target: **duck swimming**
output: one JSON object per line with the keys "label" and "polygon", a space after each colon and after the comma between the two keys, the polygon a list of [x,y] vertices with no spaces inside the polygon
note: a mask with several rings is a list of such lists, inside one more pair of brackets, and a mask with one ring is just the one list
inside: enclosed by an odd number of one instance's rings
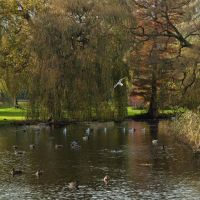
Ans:
{"label": "duck swimming", "polygon": [[15,170],[14,167],[11,171],[11,175],[13,176],[18,175],[22,175],[23,171],[22,173],[22,170]]}
{"label": "duck swimming", "polygon": [[152,144],[155,145],[159,144],[158,143],[158,141],[159,140],[156,139],[152,140]]}
{"label": "duck swimming", "polygon": [[88,141],[89,140],[89,136],[83,136],[83,141]]}
{"label": "duck swimming", "polygon": [[137,130],[134,128],[129,128],[128,131],[129,133],[133,133]]}
{"label": "duck swimming", "polygon": [[106,186],[109,182],[110,180],[110,177],[107,175],[106,175],[103,180]]}
{"label": "duck swimming", "polygon": [[66,126],[63,130],[63,134],[66,135],[67,134],[67,130]]}
{"label": "duck swimming", "polygon": [[43,171],[39,170],[37,170],[35,174],[38,178],[39,177],[43,174]]}
{"label": "duck swimming", "polygon": [[34,144],[30,144],[29,147],[31,149],[35,149],[35,145]]}
{"label": "duck swimming", "polygon": [[55,149],[59,149],[63,147],[63,145],[57,144],[55,144]]}
{"label": "duck swimming", "polygon": [[74,150],[78,150],[82,147],[77,143],[79,142],[73,141],[72,141],[70,146],[72,146],[70,147]]}
{"label": "duck swimming", "polygon": [[71,189],[79,189],[79,186],[78,181],[73,181],[68,183],[68,188]]}
{"label": "duck swimming", "polygon": [[18,149],[18,146],[14,145],[13,144],[13,148],[14,150]]}
{"label": "duck swimming", "polygon": [[25,151],[15,151],[15,153],[14,151],[15,155],[21,155],[25,154]]}

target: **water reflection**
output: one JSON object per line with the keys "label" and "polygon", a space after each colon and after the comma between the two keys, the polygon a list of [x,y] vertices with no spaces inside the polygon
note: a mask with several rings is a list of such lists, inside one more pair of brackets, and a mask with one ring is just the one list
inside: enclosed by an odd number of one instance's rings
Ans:
{"label": "water reflection", "polygon": [[[52,130],[47,127],[42,127],[39,131],[34,127],[24,127],[27,131],[18,131],[20,128],[1,128],[0,133],[0,199],[177,199],[199,199],[200,191],[200,185],[199,178],[200,172],[199,168],[200,164],[193,156],[190,150],[184,145],[179,143],[173,138],[166,134],[168,123],[164,121],[160,122],[150,123],[129,121],[120,124],[108,123],[96,123],[72,125],[59,129]],[[75,191],[70,191],[67,186],[68,182],[79,179],[80,185],[79,190]],[[24,171],[23,176],[15,177],[10,176],[10,171],[13,167]],[[25,155],[15,155],[12,145],[17,145],[20,150],[25,151]],[[89,127],[94,130],[89,135],[89,141],[82,138],[86,135],[85,130]],[[70,145],[72,141],[76,141],[80,145],[80,149],[73,149]],[[107,173],[111,178],[109,184],[105,186],[103,179]],[[35,175],[35,172],[40,169],[44,172],[38,179]],[[153,139],[158,140],[158,145],[151,144]],[[56,143],[62,145],[62,148],[55,148]],[[34,144],[36,148],[30,149],[29,144]],[[130,131],[133,127],[136,131]],[[161,148],[164,143],[165,149]]]}
{"label": "water reflection", "polygon": [[158,138],[158,129],[159,123],[156,119],[155,121],[148,121],[148,124],[150,133],[152,140],[157,140]]}

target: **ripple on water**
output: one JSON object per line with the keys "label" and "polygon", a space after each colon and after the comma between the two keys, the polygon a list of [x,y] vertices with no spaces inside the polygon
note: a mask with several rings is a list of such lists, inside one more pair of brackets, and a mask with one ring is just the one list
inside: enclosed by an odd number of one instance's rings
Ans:
{"label": "ripple on water", "polygon": [[[13,199],[17,200],[26,199],[71,199],[96,199],[100,200],[105,199],[121,200],[148,199],[152,200],[159,199],[190,199],[199,200],[200,192],[200,184],[199,179],[200,175],[199,164],[192,161],[190,153],[186,148],[179,144],[178,145],[172,140],[168,136],[162,135],[162,129],[160,129],[159,138],[166,145],[165,152],[159,147],[152,147],[150,132],[144,134],[133,134],[134,139],[127,134],[121,134],[116,131],[110,129],[109,134],[97,134],[92,136],[92,139],[87,142],[80,151],[74,152],[70,150],[70,144],[72,140],[82,141],[83,132],[83,128],[78,125],[72,125],[68,130],[67,140],[61,133],[62,129],[54,130],[49,135],[49,130],[42,129],[39,134],[29,129],[26,133],[11,131],[0,132],[0,134],[3,138],[0,148],[0,199],[7,200]],[[76,178],[80,183],[80,190],[72,191],[67,188],[67,183],[71,180]],[[13,167],[24,170],[25,173],[21,176],[12,177],[9,172]],[[16,144],[23,148],[21,149],[27,152],[23,155],[15,155],[12,146]],[[44,171],[44,175],[37,179],[34,173],[40,166]],[[107,174],[112,178],[107,186],[103,183],[103,178]],[[59,151],[55,151],[54,144],[63,144],[63,148]],[[34,151],[30,151],[29,144],[37,143],[37,147]],[[148,124],[134,122],[135,126],[148,127]],[[52,136],[55,140],[49,140]]]}

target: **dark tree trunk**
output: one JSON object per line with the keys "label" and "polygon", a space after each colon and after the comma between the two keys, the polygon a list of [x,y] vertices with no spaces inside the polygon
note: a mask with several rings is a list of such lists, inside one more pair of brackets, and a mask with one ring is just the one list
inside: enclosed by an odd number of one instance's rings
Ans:
{"label": "dark tree trunk", "polygon": [[157,73],[156,67],[157,66],[153,67],[152,74],[151,92],[150,104],[148,112],[148,116],[153,119],[157,118],[158,114],[157,99],[157,79],[156,74],[157,76],[156,72]]}
{"label": "dark tree trunk", "polygon": [[157,120],[152,120],[148,122],[149,128],[150,133],[152,140],[157,140],[158,138],[158,125],[159,121]]}
{"label": "dark tree trunk", "polygon": [[13,96],[13,105],[15,108],[17,103],[16,100],[16,96]]}

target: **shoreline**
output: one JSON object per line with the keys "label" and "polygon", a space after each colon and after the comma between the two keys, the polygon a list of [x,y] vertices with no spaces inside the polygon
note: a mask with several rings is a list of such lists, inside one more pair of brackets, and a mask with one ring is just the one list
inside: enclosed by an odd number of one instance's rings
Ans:
{"label": "shoreline", "polygon": [[66,119],[60,120],[56,120],[53,122],[48,122],[48,120],[44,121],[45,120],[1,120],[0,123],[0,127],[3,126],[17,126],[32,125],[36,125],[42,123],[46,124],[47,125],[53,125],[56,127],[60,127],[72,124],[82,123],[101,122],[109,122],[120,123],[124,121],[145,121],[154,122],[162,120],[171,120],[172,115],[167,115],[169,116],[163,115],[162,115],[154,119],[144,115],[139,115],[135,116],[129,116],[121,120],[116,120],[112,119],[108,120],[99,120],[95,119],[91,120],[72,120]]}

